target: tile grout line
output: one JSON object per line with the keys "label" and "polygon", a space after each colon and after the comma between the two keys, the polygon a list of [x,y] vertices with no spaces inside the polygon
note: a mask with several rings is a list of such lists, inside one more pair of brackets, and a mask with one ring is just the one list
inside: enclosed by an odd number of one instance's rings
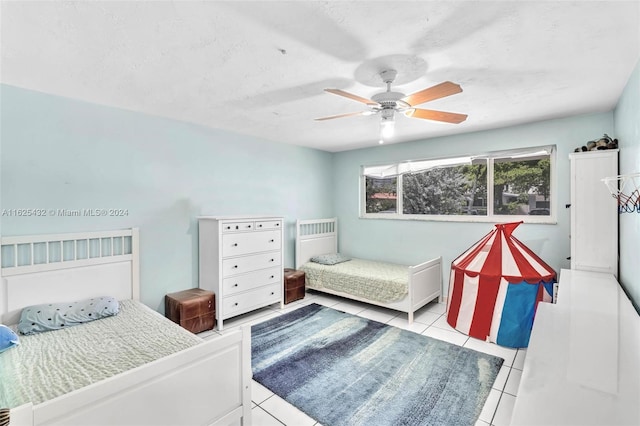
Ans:
{"label": "tile grout line", "polygon": [[261,409],[263,411],[269,416],[274,419],[279,423],[283,425],[283,426],[287,426],[286,423],[285,423],[276,417],[270,412],[259,405],[255,405],[257,406],[251,409],[253,410],[255,408]]}

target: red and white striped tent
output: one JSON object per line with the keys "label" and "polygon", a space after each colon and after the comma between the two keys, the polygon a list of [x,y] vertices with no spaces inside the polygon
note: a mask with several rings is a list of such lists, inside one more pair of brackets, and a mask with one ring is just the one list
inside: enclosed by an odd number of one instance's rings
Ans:
{"label": "red and white striped tent", "polygon": [[503,346],[522,348],[527,347],[533,323],[537,303],[541,301],[551,302],[556,275],[555,271],[520,241],[511,235],[520,222],[497,224],[493,230],[452,262],[447,307],[447,322],[457,330],[476,338],[493,342]]}

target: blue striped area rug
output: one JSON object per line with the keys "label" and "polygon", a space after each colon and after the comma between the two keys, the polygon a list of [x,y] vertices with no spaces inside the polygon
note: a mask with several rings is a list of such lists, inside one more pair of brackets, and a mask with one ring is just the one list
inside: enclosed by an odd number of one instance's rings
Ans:
{"label": "blue striped area rug", "polygon": [[254,379],[325,426],[354,425],[381,426],[412,425],[474,425],[504,360],[499,358],[316,304],[312,304],[256,325],[252,326],[252,366]]}

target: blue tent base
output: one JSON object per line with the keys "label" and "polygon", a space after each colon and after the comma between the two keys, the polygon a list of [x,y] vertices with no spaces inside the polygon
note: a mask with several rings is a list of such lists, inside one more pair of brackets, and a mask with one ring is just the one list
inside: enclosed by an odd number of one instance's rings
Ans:
{"label": "blue tent base", "polygon": [[526,348],[528,345],[534,319],[536,307],[536,301],[540,286],[544,287],[543,291],[547,292],[550,297],[553,293],[553,285],[555,281],[532,284],[523,281],[519,283],[509,283],[507,290],[496,340],[498,345],[514,348]]}

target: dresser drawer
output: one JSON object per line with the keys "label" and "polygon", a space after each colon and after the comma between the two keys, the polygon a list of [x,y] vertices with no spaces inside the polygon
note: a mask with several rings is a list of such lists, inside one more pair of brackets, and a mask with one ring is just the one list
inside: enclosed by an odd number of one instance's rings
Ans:
{"label": "dresser drawer", "polygon": [[264,306],[271,303],[280,302],[282,288],[280,283],[276,283],[246,292],[226,297],[222,301],[223,306],[224,318],[231,317],[251,310],[258,306]]}
{"label": "dresser drawer", "polygon": [[253,253],[269,251],[280,250],[282,245],[281,236],[281,231],[276,230],[265,231],[246,233],[233,233],[222,235],[222,257],[228,257]]}
{"label": "dresser drawer", "polygon": [[223,279],[223,291],[225,296],[253,289],[268,284],[277,283],[281,283],[281,269],[279,266],[274,268],[264,269],[242,275],[238,275]]}
{"label": "dresser drawer", "polygon": [[224,259],[222,262],[222,272],[224,277],[245,273],[271,267],[278,266],[281,264],[281,252],[275,251],[277,252],[264,253],[255,255]]}
{"label": "dresser drawer", "polygon": [[259,221],[255,222],[255,228],[256,230],[269,229],[280,229],[282,226],[282,221],[278,220],[274,220],[270,221]]}
{"label": "dresser drawer", "polygon": [[254,222],[224,222],[222,225],[222,229],[223,233],[231,232],[250,231],[254,230]]}

